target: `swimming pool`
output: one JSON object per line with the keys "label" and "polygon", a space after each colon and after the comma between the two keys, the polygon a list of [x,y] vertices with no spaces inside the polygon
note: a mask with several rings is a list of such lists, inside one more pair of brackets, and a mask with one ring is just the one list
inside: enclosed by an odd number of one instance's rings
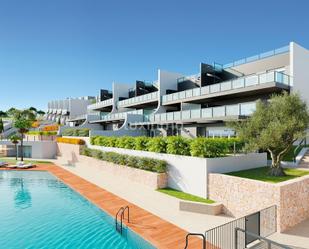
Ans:
{"label": "swimming pool", "polygon": [[77,249],[147,249],[154,249],[154,247],[126,227],[122,236],[115,230],[113,218],[91,203],[48,172],[38,171],[0,171],[0,248],[15,249],[54,249],[58,248]]}

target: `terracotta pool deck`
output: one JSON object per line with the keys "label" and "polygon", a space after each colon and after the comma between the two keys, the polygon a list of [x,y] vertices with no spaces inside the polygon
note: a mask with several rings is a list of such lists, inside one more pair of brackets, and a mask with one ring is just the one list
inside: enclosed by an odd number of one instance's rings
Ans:
{"label": "terracotta pool deck", "polygon": [[[130,223],[124,222],[131,229],[153,245],[158,248],[167,249],[181,249],[185,247],[185,237],[188,232],[170,223],[147,211],[103,189],[68,171],[54,164],[39,164],[36,168],[23,170],[24,171],[31,170],[47,171],[51,173],[84,197],[94,204],[99,207],[113,217],[115,216],[120,207],[129,206],[130,210]],[[196,237],[191,237],[188,249],[198,248],[202,248],[202,240]],[[2,170],[9,170],[11,169],[2,168]],[[212,248],[209,243],[207,248]]]}

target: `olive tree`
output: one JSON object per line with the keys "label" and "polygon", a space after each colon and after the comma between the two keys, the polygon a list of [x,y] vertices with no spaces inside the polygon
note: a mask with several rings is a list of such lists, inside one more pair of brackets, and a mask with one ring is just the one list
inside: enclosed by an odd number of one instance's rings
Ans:
{"label": "olive tree", "polygon": [[309,123],[309,116],[306,103],[302,100],[298,94],[290,94],[286,93],[278,95],[274,95],[267,101],[258,100],[256,110],[251,117],[243,121],[230,123],[230,126],[235,129],[239,137],[246,142],[247,149],[252,150],[263,150],[269,152],[272,160],[270,171],[270,175],[275,176],[283,176],[285,174],[281,166],[281,161],[283,157],[290,149],[295,141],[304,137]]}

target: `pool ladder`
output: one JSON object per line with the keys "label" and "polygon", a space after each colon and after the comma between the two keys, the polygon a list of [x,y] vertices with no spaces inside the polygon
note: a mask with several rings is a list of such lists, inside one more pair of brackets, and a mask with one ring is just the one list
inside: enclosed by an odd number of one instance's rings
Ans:
{"label": "pool ladder", "polygon": [[[130,213],[129,206],[124,206],[126,207],[121,207],[118,211],[115,217],[115,227],[116,231],[120,233],[122,236],[123,228],[123,222],[125,214],[126,209],[127,211],[127,219],[128,223],[130,222],[129,217],[130,217]],[[120,223],[119,225],[118,219],[120,216]]]}
{"label": "pool ladder", "polygon": [[186,241],[185,248],[183,249],[187,249],[189,245],[189,237],[194,236],[198,236],[202,238],[202,244],[203,242],[202,247],[204,249],[206,249],[206,238],[204,234],[198,233],[188,233],[186,236]]}

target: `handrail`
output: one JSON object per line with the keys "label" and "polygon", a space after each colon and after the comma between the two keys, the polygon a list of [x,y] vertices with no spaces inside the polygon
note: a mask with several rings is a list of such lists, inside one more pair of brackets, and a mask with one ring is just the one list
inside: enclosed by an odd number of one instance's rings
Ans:
{"label": "handrail", "polygon": [[294,149],[293,154],[293,158],[295,164],[296,162],[297,153],[298,149],[302,146],[303,142],[306,147],[306,137],[304,137],[300,142],[296,148]]}
{"label": "handrail", "polygon": [[184,248],[185,249],[187,249],[189,244],[189,237],[192,236],[198,236],[202,237],[203,241],[203,249],[206,249],[206,238],[204,234],[198,233],[188,233],[186,236],[186,244]]}
{"label": "handrail", "polygon": [[[127,210],[127,215],[128,213],[127,219],[128,223],[130,222],[129,217],[130,212],[129,210],[129,206],[124,206],[126,207],[121,207],[116,214],[115,219],[115,228],[118,233],[119,231],[122,236],[123,227],[123,223],[125,211]],[[119,228],[118,219],[118,215],[120,215],[120,230]]]}
{"label": "handrail", "polygon": [[250,232],[241,228],[237,227],[235,229],[235,248],[237,249],[237,245],[238,241],[237,242],[238,235],[237,237],[237,232],[240,231],[257,239],[264,241],[268,244],[268,248],[271,248],[271,245],[276,245],[274,246],[280,247],[284,249],[291,249],[293,248],[281,244],[266,238]]}

